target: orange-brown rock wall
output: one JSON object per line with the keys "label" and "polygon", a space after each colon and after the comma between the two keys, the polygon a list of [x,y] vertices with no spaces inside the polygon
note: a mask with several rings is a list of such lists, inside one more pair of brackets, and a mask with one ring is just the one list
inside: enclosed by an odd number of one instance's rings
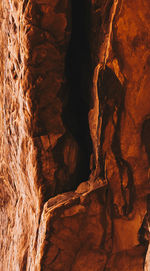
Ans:
{"label": "orange-brown rock wall", "polygon": [[1,257],[0,270],[25,270],[30,269],[34,270],[36,247],[36,238],[39,220],[40,208],[40,192],[37,185],[37,169],[36,152],[31,134],[31,100],[28,92],[29,86],[27,61],[29,53],[28,50],[28,42],[26,34],[26,28],[22,2],[10,1],[1,1],[1,8],[2,15],[1,20],[1,101],[0,105],[1,111],[1,153],[0,174],[1,178],[0,185],[0,231]]}
{"label": "orange-brown rock wall", "polygon": [[149,183],[150,145],[149,140],[150,128],[149,85],[149,11],[150,5],[148,1],[139,0],[135,2],[122,0],[105,1],[33,0],[2,0],[0,4],[0,56],[0,129],[1,133],[0,144],[0,247],[1,257],[0,270],[5,271],[21,270],[70,271],[115,271],[120,270],[145,271],[149,270],[149,238],[150,190]]}

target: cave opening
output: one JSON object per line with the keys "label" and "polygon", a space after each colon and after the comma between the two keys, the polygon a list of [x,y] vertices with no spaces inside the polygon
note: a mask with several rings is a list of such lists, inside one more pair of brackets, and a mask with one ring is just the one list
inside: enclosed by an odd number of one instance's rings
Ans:
{"label": "cave opening", "polygon": [[88,115],[90,104],[90,96],[91,76],[92,72],[91,71],[92,67],[88,33],[90,26],[90,1],[84,0],[83,1],[77,0],[76,1],[72,0],[71,2],[72,6],[72,29],[71,38],[66,59],[66,73],[68,88],[68,100],[63,112],[63,121],[65,126],[69,131],[77,142],[82,154],[82,158],[80,160],[80,164],[77,169],[78,171],[75,183],[72,183],[73,189],[74,189],[83,181],[87,180],[90,174],[90,156],[92,152],[92,143],[90,135],[88,119]]}

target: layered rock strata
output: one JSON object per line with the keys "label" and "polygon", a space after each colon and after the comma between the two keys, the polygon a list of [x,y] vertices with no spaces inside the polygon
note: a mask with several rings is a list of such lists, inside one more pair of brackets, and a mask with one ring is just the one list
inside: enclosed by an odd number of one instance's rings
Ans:
{"label": "layered rock strata", "polygon": [[149,215],[150,211],[149,196],[150,191],[149,180],[150,146],[149,139],[150,125],[149,78],[150,59],[149,54],[150,25],[149,14],[150,5],[148,1],[137,0],[135,3],[129,0],[98,1],[40,0],[2,0],[0,4],[1,53],[0,64],[1,93],[0,98],[0,129],[1,133],[0,146],[0,243],[1,258],[0,270],[5,271],[21,270],[84,271],[149,270]]}

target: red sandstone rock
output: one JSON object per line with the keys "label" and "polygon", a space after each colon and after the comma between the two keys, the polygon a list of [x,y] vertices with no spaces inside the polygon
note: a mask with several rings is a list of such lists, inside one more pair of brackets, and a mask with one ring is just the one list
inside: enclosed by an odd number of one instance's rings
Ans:
{"label": "red sandstone rock", "polygon": [[148,1],[139,0],[135,2],[128,0],[101,1],[35,0],[2,0],[0,4],[0,47],[0,84],[1,88],[0,103],[0,250],[1,259],[0,270],[5,271],[21,270],[84,271],[149,270],[149,248],[147,252],[149,237],[149,176],[150,152],[149,134],[150,130],[149,74],[149,11],[150,5]]}

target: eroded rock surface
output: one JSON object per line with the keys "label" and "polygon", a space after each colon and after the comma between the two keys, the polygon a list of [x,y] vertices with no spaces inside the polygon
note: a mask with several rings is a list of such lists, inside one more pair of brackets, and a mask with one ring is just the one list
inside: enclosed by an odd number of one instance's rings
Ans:
{"label": "eroded rock surface", "polygon": [[149,263],[150,209],[149,199],[150,189],[149,183],[150,145],[149,141],[150,125],[149,76],[150,57],[149,52],[150,27],[149,11],[150,5],[148,1],[112,0],[75,1],[63,0],[2,0],[0,4],[0,42],[1,46],[0,71],[0,129],[1,133],[0,144],[0,248],[1,256],[0,271],[26,270],[77,271],[124,271],[128,270],[137,271],[150,269]]}

